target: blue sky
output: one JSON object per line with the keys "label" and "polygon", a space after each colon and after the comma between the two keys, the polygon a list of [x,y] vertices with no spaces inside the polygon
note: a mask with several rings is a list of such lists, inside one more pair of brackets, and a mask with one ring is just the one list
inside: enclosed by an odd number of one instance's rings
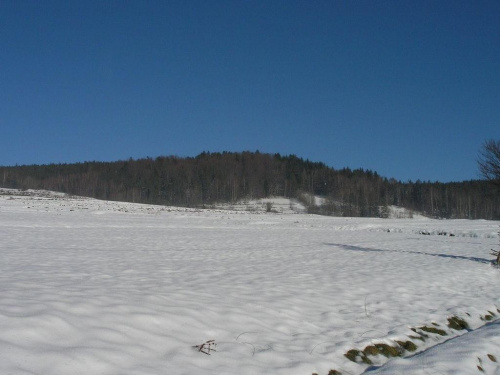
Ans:
{"label": "blue sky", "polygon": [[500,139],[500,1],[431,1],[269,0],[75,1],[0,0],[0,165],[62,163],[97,160],[106,161],[164,155],[194,156],[203,151],[256,151],[295,155],[335,167],[365,168],[401,180],[458,181],[479,178],[475,159],[485,139]]}

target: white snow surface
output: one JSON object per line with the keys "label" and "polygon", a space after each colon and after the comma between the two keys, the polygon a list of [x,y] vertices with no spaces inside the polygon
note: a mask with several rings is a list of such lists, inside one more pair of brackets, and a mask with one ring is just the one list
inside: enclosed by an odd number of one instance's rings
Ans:
{"label": "white snow surface", "polygon": [[256,213],[268,212],[268,204],[270,204],[270,211],[274,213],[288,214],[303,213],[307,210],[301,203],[296,200],[280,197],[270,197],[272,198],[267,198],[243,201],[235,203],[225,203],[215,204],[213,208],[234,211],[242,211]]}
{"label": "white snow surface", "polygon": [[[498,222],[461,220],[337,218],[308,215],[216,210],[201,210],[103,201],[42,192],[0,189],[0,374],[249,374],[327,374],[331,368],[346,374],[362,374],[369,366],[349,361],[343,354],[376,343],[394,344],[395,340],[413,340],[421,354],[390,361],[380,355],[369,357],[383,374],[479,373],[478,364],[489,374],[499,374],[498,364],[489,358],[488,353],[500,360],[499,324],[486,325],[482,317],[493,311],[495,321],[500,315],[499,270],[491,265],[490,249],[498,247]],[[432,335],[424,342],[409,337],[415,334],[410,328],[433,324],[446,331],[447,336]],[[471,332],[448,329],[447,318],[456,315],[468,321]],[[215,339],[216,351],[205,354],[194,347]]]}

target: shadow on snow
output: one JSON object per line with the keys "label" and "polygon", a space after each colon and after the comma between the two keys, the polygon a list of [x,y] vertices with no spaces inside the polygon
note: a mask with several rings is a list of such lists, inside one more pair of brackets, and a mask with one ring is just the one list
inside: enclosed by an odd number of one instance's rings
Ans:
{"label": "shadow on snow", "polygon": [[376,252],[399,253],[404,253],[415,254],[455,259],[472,261],[487,264],[491,264],[491,260],[483,258],[454,255],[447,254],[433,253],[422,252],[405,250],[390,250],[378,249],[356,246],[343,244],[331,243],[325,243],[325,245],[338,247],[344,250],[352,251],[371,252]]}

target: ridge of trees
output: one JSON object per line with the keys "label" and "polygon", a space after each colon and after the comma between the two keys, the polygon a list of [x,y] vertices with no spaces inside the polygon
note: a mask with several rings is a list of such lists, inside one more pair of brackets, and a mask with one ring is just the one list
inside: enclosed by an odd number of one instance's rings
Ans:
{"label": "ridge of trees", "polygon": [[387,206],[394,205],[420,212],[431,217],[449,218],[500,219],[500,198],[486,181],[481,180],[447,183],[415,181],[403,182],[383,177],[370,170],[345,168],[337,170],[327,166],[323,163],[305,160],[294,155],[286,155],[262,153],[258,152],[204,152],[195,157],[162,156],[155,158],[132,159],[113,162],[88,162],[68,164],[33,165],[0,167],[1,186],[7,188],[51,190],[100,199],[141,203],[195,207],[209,206],[221,202],[234,202],[246,199],[255,199],[273,196],[301,199],[307,204],[307,196],[323,196],[327,202],[319,207],[309,204],[310,212],[338,216],[385,217],[388,213]]}

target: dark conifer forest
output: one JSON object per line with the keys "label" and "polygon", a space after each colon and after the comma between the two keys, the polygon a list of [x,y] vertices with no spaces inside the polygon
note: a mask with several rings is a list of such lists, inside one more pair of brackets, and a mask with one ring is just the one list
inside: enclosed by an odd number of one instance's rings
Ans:
{"label": "dark conifer forest", "polygon": [[[184,158],[168,156],[111,162],[90,162],[67,164],[32,165],[0,167],[0,186],[6,188],[51,190],[100,199],[131,202],[192,207],[209,207],[215,203],[232,202],[275,196],[299,199],[314,213],[340,216],[386,217],[388,205],[395,205],[438,218],[500,219],[500,198],[498,192],[489,182],[481,180],[447,183],[414,181],[403,182],[383,177],[370,170],[344,168],[337,170],[327,166],[323,163],[304,160],[294,155],[266,154],[257,152],[233,152],[211,153],[205,152],[195,157]],[[313,195],[326,198],[326,204],[319,207],[308,204],[308,197]]]}

